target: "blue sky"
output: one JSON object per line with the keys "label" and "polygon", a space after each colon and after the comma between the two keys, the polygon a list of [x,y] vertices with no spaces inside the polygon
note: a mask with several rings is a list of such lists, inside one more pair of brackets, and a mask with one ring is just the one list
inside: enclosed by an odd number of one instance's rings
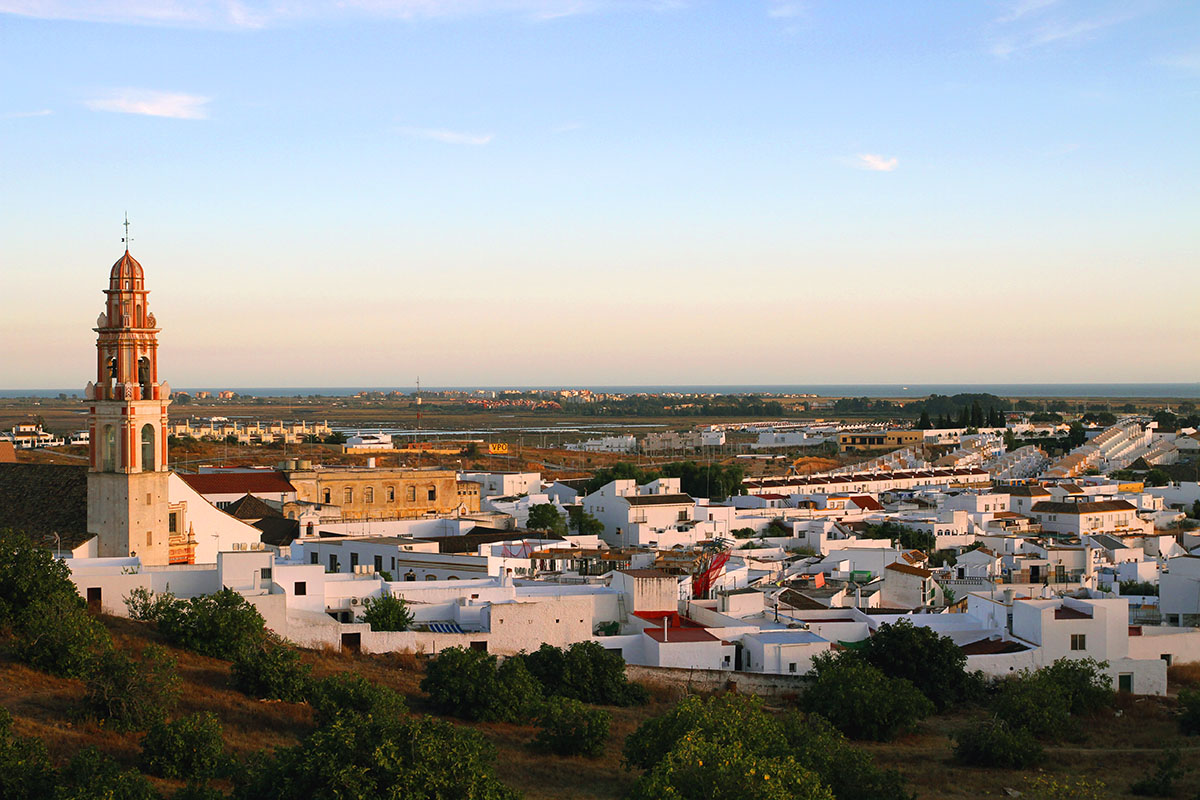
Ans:
{"label": "blue sky", "polygon": [[267,2],[0,0],[0,168],[6,189],[0,197],[7,303],[0,322],[2,386],[82,386],[92,371],[91,331],[108,267],[120,253],[121,215],[128,210],[163,334],[162,373],[176,385],[350,385],[423,384],[959,382],[1195,380],[1200,371],[1200,222],[1200,5],[1164,0],[919,3],[738,0],[278,0]]}

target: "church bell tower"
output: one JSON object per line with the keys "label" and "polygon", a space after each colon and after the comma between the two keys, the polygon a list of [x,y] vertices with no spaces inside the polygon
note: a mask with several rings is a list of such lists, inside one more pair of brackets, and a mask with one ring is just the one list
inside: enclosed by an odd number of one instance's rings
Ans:
{"label": "church bell tower", "polygon": [[148,309],[143,267],[130,255],[126,236],[126,251],[111,269],[104,310],[97,319],[97,378],[87,386],[90,467],[87,484],[88,531],[98,536],[98,557],[138,556],[145,565],[166,565],[170,558],[166,432],[171,387],[158,379],[156,319]]}

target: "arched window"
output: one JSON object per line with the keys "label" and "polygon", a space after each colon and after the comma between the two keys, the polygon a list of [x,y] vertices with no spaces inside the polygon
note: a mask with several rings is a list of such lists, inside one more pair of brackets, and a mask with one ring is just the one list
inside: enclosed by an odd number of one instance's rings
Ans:
{"label": "arched window", "polygon": [[331,495],[331,489],[325,489],[323,493],[323,502],[326,504],[332,504]]}
{"label": "arched window", "polygon": [[353,487],[345,487],[343,491],[343,503],[348,504],[353,502]]}
{"label": "arched window", "polygon": [[427,499],[430,503],[436,501],[437,497],[437,490],[435,486],[429,485],[427,488]]}
{"label": "arched window", "polygon": [[369,504],[374,503],[374,488],[369,486],[364,488],[364,501]]}
{"label": "arched window", "polygon": [[136,327],[140,328],[144,327],[143,307],[140,303],[135,306],[135,319]]}
{"label": "arched window", "polygon": [[155,432],[153,424],[144,424],[141,430],[141,465],[142,471],[150,472],[155,470]]}
{"label": "arched window", "polygon": [[106,472],[111,472],[115,471],[116,465],[116,432],[114,426],[110,425],[106,425],[103,430],[102,443],[102,470]]}
{"label": "arched window", "polygon": [[427,581],[433,581],[438,580],[436,576],[432,574],[426,574],[424,579]]}
{"label": "arched window", "polygon": [[395,486],[387,486],[385,492],[386,502],[390,503],[395,501]]}
{"label": "arched window", "polygon": [[406,500],[409,502],[415,502],[416,492],[415,487],[410,485],[406,487]]}
{"label": "arched window", "polygon": [[138,381],[141,386],[141,399],[152,399],[150,362],[148,358],[144,356],[138,359]]}

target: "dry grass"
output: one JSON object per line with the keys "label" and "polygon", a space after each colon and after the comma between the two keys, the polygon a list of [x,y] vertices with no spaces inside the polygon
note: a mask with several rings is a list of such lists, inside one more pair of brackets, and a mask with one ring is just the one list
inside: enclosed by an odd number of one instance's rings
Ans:
{"label": "dry grass", "polygon": [[1168,684],[1174,687],[1193,687],[1200,684],[1200,662],[1188,662],[1171,665],[1168,669]]}
{"label": "dry grass", "polygon": [[[1200,788],[1200,740],[1180,736],[1173,717],[1173,698],[1125,698],[1116,709],[1083,722],[1073,738],[1048,748],[1044,772],[1057,777],[1084,777],[1105,781],[1113,798],[1126,798],[1129,784],[1145,773],[1165,747],[1179,746],[1191,772],[1180,783],[1179,797],[1193,797]],[[503,781],[520,789],[529,800],[575,798],[617,800],[627,795],[637,776],[621,767],[622,742],[644,720],[669,708],[682,694],[677,687],[651,687],[652,702],[645,708],[613,709],[612,735],[607,750],[597,759],[552,757],[529,746],[536,730],[528,726],[492,723],[464,723],[485,735],[497,747],[497,772]],[[0,653],[0,703],[14,714],[17,733],[43,738],[56,764],[63,764],[82,747],[95,746],[129,767],[137,764],[140,734],[113,732],[83,717],[79,708],[84,689],[79,681],[58,679],[30,669]],[[312,715],[308,705],[252,700],[228,687],[229,663],[172,648],[184,686],[177,714],[211,710],[222,721],[229,751],[242,755],[266,748],[294,745],[312,729]],[[1023,789],[1027,774],[956,766],[950,759],[954,733],[982,719],[985,711],[972,709],[927,720],[915,734],[890,743],[864,745],[880,765],[901,770],[922,800],[942,800],[1004,796],[1005,788]],[[304,651],[303,657],[318,677],[348,670],[402,693],[415,713],[431,711],[419,688],[425,660],[417,654],[362,655],[329,651]],[[151,627],[124,619],[103,619],[121,648],[139,649],[149,642],[161,643]],[[1200,681],[1196,664],[1172,668],[1172,682]],[[169,790],[178,784],[156,780],[161,789]]]}

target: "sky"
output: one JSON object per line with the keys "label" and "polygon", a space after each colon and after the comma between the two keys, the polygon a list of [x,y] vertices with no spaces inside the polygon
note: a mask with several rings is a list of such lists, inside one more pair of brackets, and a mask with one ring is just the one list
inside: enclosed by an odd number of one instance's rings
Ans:
{"label": "sky", "polygon": [[991,2],[787,0],[0,0],[0,293],[0,388],[81,388],[94,372],[94,326],[110,266],[121,254],[125,213],[160,327],[160,375],[176,386],[383,386],[544,385],[1094,382],[1200,381],[1200,4],[1183,0],[995,0]]}

